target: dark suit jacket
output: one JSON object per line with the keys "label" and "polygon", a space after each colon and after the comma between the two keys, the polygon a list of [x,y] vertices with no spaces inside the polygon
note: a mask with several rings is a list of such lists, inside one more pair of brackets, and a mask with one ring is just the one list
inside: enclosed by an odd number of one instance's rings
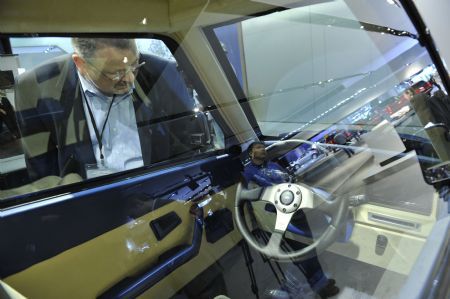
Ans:
{"label": "dark suit jacket", "polygon": [[[82,90],[74,62],[68,54],[51,60],[21,75],[16,85],[16,105],[18,122],[22,137],[28,172],[31,180],[50,175],[64,176],[65,174],[75,172],[85,178],[85,163],[96,163],[82,102]],[[150,55],[141,55],[141,61],[146,61],[135,80],[136,89],[133,103],[136,115],[136,119],[143,157],[145,165],[167,159],[184,151],[190,146],[185,136],[183,121],[167,121],[194,109],[194,102],[188,93],[184,82],[176,68],[175,63]]]}
{"label": "dark suit jacket", "polygon": [[430,109],[434,119],[433,121],[437,123],[445,123],[450,129],[450,100],[449,96],[444,93],[443,91],[439,90],[434,93],[428,100],[428,105]]}

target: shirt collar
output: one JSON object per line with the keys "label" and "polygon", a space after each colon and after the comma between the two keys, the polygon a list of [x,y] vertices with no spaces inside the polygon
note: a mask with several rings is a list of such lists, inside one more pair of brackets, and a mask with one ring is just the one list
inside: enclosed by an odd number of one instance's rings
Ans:
{"label": "shirt collar", "polygon": [[[78,71],[78,76],[80,80],[81,86],[85,95],[92,96],[96,96],[102,99],[107,99],[111,100],[112,98],[111,96],[107,96],[105,95],[88,80],[86,80]],[[116,96],[115,101],[116,103],[120,100],[125,98],[131,94],[133,93],[135,87],[133,82],[133,85],[129,92]]]}

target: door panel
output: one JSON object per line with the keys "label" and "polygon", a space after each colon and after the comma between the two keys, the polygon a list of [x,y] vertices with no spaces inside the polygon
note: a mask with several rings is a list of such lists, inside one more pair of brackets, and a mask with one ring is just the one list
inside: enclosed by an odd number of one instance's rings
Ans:
{"label": "door panel", "polygon": [[[100,295],[100,290],[104,290],[111,286],[114,282],[119,281],[124,277],[134,274],[150,263],[155,262],[159,255],[174,246],[187,242],[193,226],[193,220],[190,216],[188,207],[178,203],[172,203],[112,230],[78,246],[74,247],[11,276],[6,279],[8,283],[21,290],[25,296],[39,298],[91,298]],[[159,243],[150,231],[148,223],[154,218],[160,216],[169,211],[175,211],[182,219],[183,224]],[[41,287],[51,285],[59,286],[54,288]]]}
{"label": "door panel", "polygon": [[[6,277],[5,281],[28,297],[37,298],[86,298],[98,296],[126,277],[134,275],[158,262],[160,255],[177,246],[191,243],[194,219],[190,211],[193,201],[203,198],[208,192],[215,193],[220,192],[204,208],[206,214],[227,206],[231,209],[234,196],[233,190],[224,192],[223,189],[234,184],[233,170],[239,172],[240,163],[229,158],[210,158],[199,162],[152,173],[81,191],[69,196],[63,195],[42,202],[44,205],[28,210],[26,206],[5,211],[1,229],[4,233],[6,245],[1,248],[2,277]],[[189,281],[189,277],[195,277],[191,271],[199,273],[234,245],[240,238],[236,230],[214,244],[209,244],[203,239],[199,256],[176,271],[180,280],[170,278],[170,289],[174,292]],[[158,242],[149,224],[152,220],[173,211],[181,218],[181,223],[162,240]],[[183,275],[187,270],[191,275]],[[205,248],[209,254],[202,253]]]}

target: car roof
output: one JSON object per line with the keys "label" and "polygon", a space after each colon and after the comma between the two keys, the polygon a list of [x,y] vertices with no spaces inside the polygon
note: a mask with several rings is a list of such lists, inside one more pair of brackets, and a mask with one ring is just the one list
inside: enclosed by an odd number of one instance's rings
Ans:
{"label": "car roof", "polygon": [[139,0],[123,1],[95,0],[62,1],[44,0],[39,1],[27,0],[22,1],[6,0],[0,0],[0,23],[1,33],[65,33],[82,32],[86,33],[129,32],[137,32],[168,33],[186,30],[193,26],[203,26],[229,20],[244,15],[254,14],[274,8],[272,5],[258,2],[239,0],[203,1],[197,0],[192,1],[174,0]]}

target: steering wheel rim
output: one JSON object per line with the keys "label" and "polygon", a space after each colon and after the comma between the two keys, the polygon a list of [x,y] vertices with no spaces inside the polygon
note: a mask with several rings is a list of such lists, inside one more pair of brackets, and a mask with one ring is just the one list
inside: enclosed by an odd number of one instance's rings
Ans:
{"label": "steering wheel rim", "polygon": [[[332,199],[330,195],[322,190],[310,187],[303,184],[285,183],[276,185],[269,187],[261,187],[249,190],[242,187],[244,186],[240,182],[237,187],[235,206],[235,221],[238,229],[244,238],[252,248],[275,260],[281,261],[304,260],[322,252],[332,244],[336,240],[340,226],[346,218],[349,203],[347,197]],[[290,252],[283,252],[280,248],[283,236],[292,217],[295,212],[304,208],[317,208],[322,209],[331,217],[331,221],[326,229],[319,238],[315,239],[313,243],[299,250]],[[246,225],[243,210],[243,203],[247,201],[260,201],[260,200],[274,204],[276,208],[277,216],[276,224],[269,241],[266,246],[259,244],[253,237]],[[295,194],[292,202],[286,201],[282,202],[281,196],[285,191],[289,191]],[[281,214],[281,224],[277,222]]]}

